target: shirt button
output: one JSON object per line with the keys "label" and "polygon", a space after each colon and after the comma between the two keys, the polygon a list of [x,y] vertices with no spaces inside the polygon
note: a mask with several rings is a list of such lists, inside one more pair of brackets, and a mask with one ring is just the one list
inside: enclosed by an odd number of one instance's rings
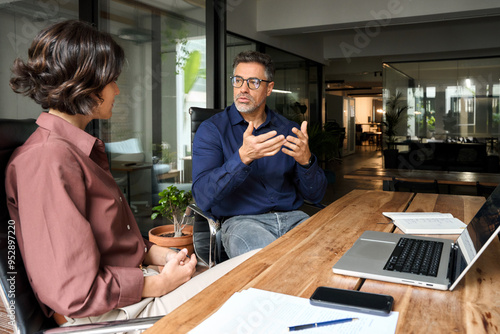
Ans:
{"label": "shirt button", "polygon": [[127,229],[130,230],[130,225],[127,225]]}
{"label": "shirt button", "polygon": [[123,202],[123,200],[121,196],[119,198],[120,202]]}

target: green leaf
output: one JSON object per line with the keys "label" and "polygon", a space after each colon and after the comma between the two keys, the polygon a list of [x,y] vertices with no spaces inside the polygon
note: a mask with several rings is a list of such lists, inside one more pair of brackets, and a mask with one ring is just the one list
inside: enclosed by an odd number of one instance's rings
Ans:
{"label": "green leaf", "polygon": [[184,66],[184,93],[187,95],[194,85],[198,77],[199,70],[201,63],[201,53],[196,50],[190,53],[188,58]]}

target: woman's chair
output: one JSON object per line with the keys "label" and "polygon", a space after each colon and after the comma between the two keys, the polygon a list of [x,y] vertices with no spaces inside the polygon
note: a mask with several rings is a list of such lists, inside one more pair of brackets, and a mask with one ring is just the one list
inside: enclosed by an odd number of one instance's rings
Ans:
{"label": "woman's chair", "polygon": [[[35,333],[113,333],[134,330],[143,330],[152,326],[160,317],[156,317],[99,323],[95,324],[60,328],[52,318],[47,318],[41,308],[31,287],[15,237],[15,223],[11,220],[8,212],[5,188],[5,170],[8,162],[14,150],[25,142],[30,135],[36,130],[37,126],[34,119],[21,120],[0,119],[0,283],[1,287],[0,296],[7,311],[8,324],[12,324],[14,333],[28,334]],[[48,268],[48,276],[53,268]]]}

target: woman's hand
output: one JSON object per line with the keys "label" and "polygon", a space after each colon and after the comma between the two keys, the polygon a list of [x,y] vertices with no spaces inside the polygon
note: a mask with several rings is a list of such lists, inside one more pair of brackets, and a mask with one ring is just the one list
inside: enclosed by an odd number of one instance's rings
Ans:
{"label": "woman's hand", "polygon": [[188,250],[184,249],[177,253],[172,251],[173,254],[168,254],[168,260],[160,274],[151,276],[146,276],[145,278],[142,297],[160,297],[175,289],[182,284],[188,281],[195,272],[197,262],[196,257],[193,253],[190,258],[186,255]]}

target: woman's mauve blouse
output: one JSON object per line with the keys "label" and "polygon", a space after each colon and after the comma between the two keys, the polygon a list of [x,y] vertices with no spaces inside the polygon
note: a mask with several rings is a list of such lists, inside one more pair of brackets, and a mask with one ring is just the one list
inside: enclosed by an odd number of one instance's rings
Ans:
{"label": "woman's mauve blouse", "polygon": [[144,282],[142,269],[138,268],[151,244],[143,239],[134,217],[122,193],[111,175],[103,142],[59,117],[43,112],[37,120],[39,127],[24,144],[15,151],[6,170],[6,187],[8,206],[11,218],[15,221],[16,237],[32,287],[46,314],[50,316],[54,311],[70,317],[81,317],[99,315],[116,308],[140,302]]}

